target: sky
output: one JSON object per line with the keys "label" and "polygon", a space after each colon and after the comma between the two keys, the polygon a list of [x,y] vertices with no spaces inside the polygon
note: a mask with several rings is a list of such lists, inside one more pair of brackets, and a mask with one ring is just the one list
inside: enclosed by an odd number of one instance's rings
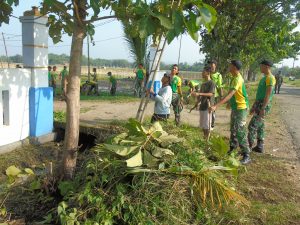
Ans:
{"label": "sky", "polygon": [[[112,20],[100,21],[95,23],[95,37],[94,35],[95,46],[90,45],[90,58],[116,59],[125,59],[132,61],[126,44],[123,35],[123,30],[119,21],[110,19]],[[21,34],[21,24],[17,18],[11,18],[9,25],[3,23],[0,28],[0,32],[3,32],[5,37],[9,56],[17,54],[22,54],[22,47],[21,36],[17,36]],[[183,35],[181,43],[180,62],[186,62],[190,64],[201,61],[205,58],[204,54],[200,52],[200,48],[198,44],[187,35]],[[48,45],[49,53],[61,54],[65,53],[69,56],[70,52],[71,38],[66,35],[64,35],[61,42],[54,45],[51,38],[49,36]],[[177,63],[179,55],[180,37],[174,40],[171,44],[167,46],[163,54],[162,61],[166,63]],[[38,0],[22,0],[18,6],[14,8],[13,15],[17,17],[22,16],[24,11],[31,9],[31,6],[38,6],[40,1]],[[5,55],[5,51],[2,36],[0,36],[0,55]],[[293,59],[283,60],[283,65],[293,67]],[[84,45],[83,54],[87,55],[87,43],[85,39]],[[295,66],[300,66],[300,55],[295,62]]]}

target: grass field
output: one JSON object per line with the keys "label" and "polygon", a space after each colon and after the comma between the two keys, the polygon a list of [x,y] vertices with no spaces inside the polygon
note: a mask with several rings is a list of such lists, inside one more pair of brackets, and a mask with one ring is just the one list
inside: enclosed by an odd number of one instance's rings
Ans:
{"label": "grass field", "polygon": [[293,81],[291,81],[287,78],[284,78],[284,82],[283,80],[284,84],[294,85],[292,86],[300,87],[300,79],[297,79]]}

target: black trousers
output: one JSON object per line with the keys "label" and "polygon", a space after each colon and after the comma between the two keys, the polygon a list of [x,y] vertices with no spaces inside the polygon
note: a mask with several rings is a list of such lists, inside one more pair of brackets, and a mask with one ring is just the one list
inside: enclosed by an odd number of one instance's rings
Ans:
{"label": "black trousers", "polygon": [[156,114],[154,113],[151,119],[151,123],[153,123],[157,121],[165,121],[169,118],[169,114]]}

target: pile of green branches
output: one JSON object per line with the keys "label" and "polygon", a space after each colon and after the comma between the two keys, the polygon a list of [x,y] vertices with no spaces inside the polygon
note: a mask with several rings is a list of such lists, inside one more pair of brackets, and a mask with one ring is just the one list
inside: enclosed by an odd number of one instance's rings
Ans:
{"label": "pile of green branches", "polygon": [[[239,163],[234,157],[226,154],[227,146],[221,137],[213,137],[211,143],[207,144],[200,137],[200,132],[184,126],[177,128],[169,124],[164,125],[165,131],[158,122],[146,128],[133,119],[126,124],[127,131],[112,137],[104,143],[96,146],[92,149],[81,154],[75,178],[70,181],[55,181],[57,190],[55,194],[59,193],[59,203],[46,214],[42,222],[46,224],[61,224],[65,225],[82,224],[201,224],[209,222],[210,213],[217,211],[224,206],[231,203],[239,205],[248,204],[247,200],[237,193],[226,177],[236,174]],[[49,195],[49,192],[45,192],[45,186],[43,181],[48,180],[30,171],[31,192],[38,194]]]}
{"label": "pile of green branches", "polygon": [[[107,143],[96,146],[89,154],[85,156],[85,161],[73,181],[61,182],[59,188],[65,199],[59,205],[57,210],[60,223],[65,224],[198,224],[205,221],[204,211],[209,208],[216,209],[232,202],[237,203],[247,204],[246,200],[229,185],[224,176],[224,171],[228,172],[236,171],[237,165],[235,158],[219,153],[228,147],[223,145],[224,141],[220,143],[221,139],[216,136],[208,147],[204,142],[196,149],[191,142],[172,134],[168,134],[158,122],[147,129],[134,120],[130,120],[126,126],[128,132],[117,135],[107,141]],[[201,148],[205,147],[222,149],[218,151],[218,162],[208,160]],[[224,164],[232,166],[226,168]]]}

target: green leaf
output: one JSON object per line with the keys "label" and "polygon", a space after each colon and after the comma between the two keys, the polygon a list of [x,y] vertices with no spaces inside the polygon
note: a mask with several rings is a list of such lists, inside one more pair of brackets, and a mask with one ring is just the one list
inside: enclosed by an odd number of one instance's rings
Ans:
{"label": "green leaf", "polygon": [[158,140],[160,143],[161,147],[165,148],[166,147],[172,144],[176,143],[183,142],[184,139],[180,138],[176,137],[178,136],[172,135],[163,135],[157,139],[155,140]]}
{"label": "green leaf", "polygon": [[170,44],[174,39],[176,37],[176,33],[174,29],[170,30],[167,32],[166,37],[168,44]]}
{"label": "green leaf", "polygon": [[153,167],[157,165],[158,163],[158,162],[157,158],[153,157],[148,151],[144,151],[143,158],[143,162],[144,162],[143,164],[149,167]]}
{"label": "green leaf", "polygon": [[74,184],[71,182],[67,181],[63,181],[59,183],[58,187],[62,196],[66,196],[67,195],[71,192],[74,191]]}
{"label": "green leaf", "polygon": [[153,150],[151,151],[152,155],[158,158],[161,158],[165,156],[172,156],[175,154],[169,149],[157,147]]}
{"label": "green leaf", "polygon": [[144,127],[136,120],[131,118],[125,126],[128,130],[129,131],[128,134],[129,136],[133,135],[131,136],[146,136],[146,131]]}
{"label": "green leaf", "polygon": [[99,1],[100,0],[90,0],[90,4],[94,12],[94,16],[97,16],[100,12],[100,6],[98,5]]}
{"label": "green leaf", "polygon": [[34,175],[34,174],[33,170],[29,168],[25,168],[25,171],[27,174]]}
{"label": "green leaf", "polygon": [[199,11],[201,15],[202,20],[204,24],[209,24],[212,20],[212,15],[207,7],[203,7],[199,8]]}
{"label": "green leaf", "polygon": [[174,27],[171,20],[168,18],[161,14],[155,14],[155,17],[159,19],[162,26],[163,26],[168,29],[172,29]]}
{"label": "green leaf", "polygon": [[41,184],[39,180],[34,180],[30,185],[30,190],[33,190],[31,191],[41,189]]}
{"label": "green leaf", "polygon": [[140,148],[140,146],[124,146],[116,145],[104,144],[104,148],[117,154],[121,156],[127,156],[129,155],[136,150]]}
{"label": "green leaf", "polygon": [[142,153],[140,149],[137,154],[130,158],[131,159],[126,160],[127,166],[128,167],[135,167],[142,166],[143,163],[142,158]]}
{"label": "green leaf", "polygon": [[122,133],[118,135],[117,135],[110,140],[111,143],[113,143],[117,144],[122,140],[126,138],[127,138],[128,134],[127,136],[127,133],[123,132],[125,133]]}
{"label": "green leaf", "polygon": [[7,168],[6,171],[6,175],[9,176],[14,176],[12,177],[19,175],[21,172],[21,170],[14,166],[11,166]]}
{"label": "green leaf", "polygon": [[173,11],[172,17],[172,21],[174,25],[174,32],[175,36],[177,36],[182,33],[184,32],[184,22],[183,17],[184,19],[182,12],[180,11]]}

